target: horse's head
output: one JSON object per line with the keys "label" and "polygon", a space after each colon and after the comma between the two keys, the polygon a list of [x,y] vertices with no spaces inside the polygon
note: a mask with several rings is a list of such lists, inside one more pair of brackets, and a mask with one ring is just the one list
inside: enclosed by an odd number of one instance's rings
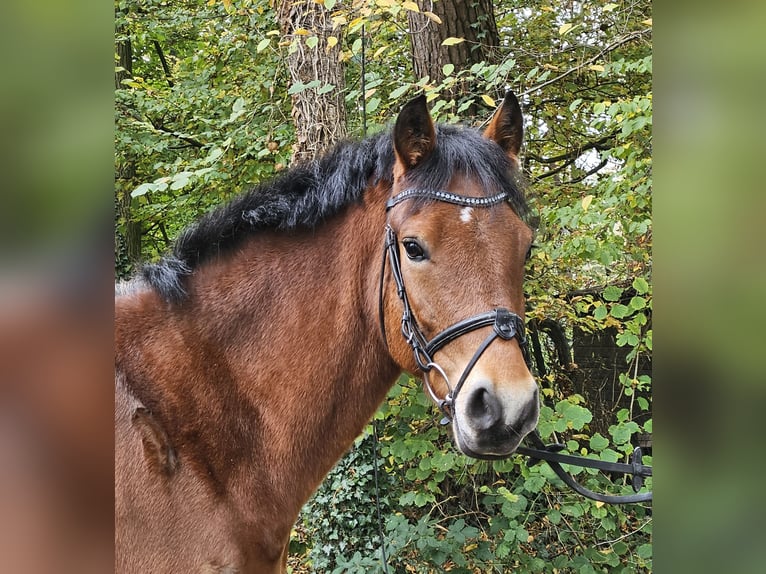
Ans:
{"label": "horse's head", "polygon": [[481,458],[507,457],[536,425],[539,411],[537,386],[526,362],[523,283],[525,262],[532,240],[532,231],[522,219],[524,200],[515,184],[523,130],[521,111],[516,97],[509,93],[483,134],[468,129],[433,125],[423,96],[405,105],[398,118],[393,133],[395,156],[393,195],[388,203],[387,245],[390,268],[382,309],[386,326],[401,325],[405,336],[398,337],[394,328],[387,327],[386,335],[392,355],[406,370],[423,373],[426,390],[452,421],[456,444],[465,455]]}

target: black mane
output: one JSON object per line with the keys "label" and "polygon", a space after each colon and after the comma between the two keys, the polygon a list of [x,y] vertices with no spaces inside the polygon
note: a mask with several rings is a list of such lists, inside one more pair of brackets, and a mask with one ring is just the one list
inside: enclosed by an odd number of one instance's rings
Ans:
{"label": "black mane", "polygon": [[[394,157],[391,133],[382,133],[358,142],[343,142],[317,160],[299,164],[274,179],[254,187],[205,215],[183,231],[174,244],[173,251],[155,263],[145,265],[142,269],[143,278],[168,301],[181,301],[185,295],[184,279],[202,263],[234,250],[250,235],[265,228],[285,230],[316,227],[352,203],[361,200],[369,183],[391,186]],[[440,124],[437,128],[437,147],[429,157],[407,175],[409,186],[427,189],[444,189],[455,174],[462,173],[476,180],[487,195],[505,191],[509,193],[511,206],[521,216],[526,215],[526,205],[512,164],[498,146],[473,129]]]}

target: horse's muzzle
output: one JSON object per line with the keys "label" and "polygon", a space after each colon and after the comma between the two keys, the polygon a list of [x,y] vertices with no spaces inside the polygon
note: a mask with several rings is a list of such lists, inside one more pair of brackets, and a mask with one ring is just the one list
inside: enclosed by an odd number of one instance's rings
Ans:
{"label": "horse's muzzle", "polygon": [[496,392],[489,383],[478,382],[465,391],[456,405],[453,426],[456,443],[459,449],[468,456],[484,459],[496,459],[505,458],[514,452],[526,435],[536,427],[539,414],[539,399],[536,385],[523,399],[517,395],[510,399],[502,393]]}

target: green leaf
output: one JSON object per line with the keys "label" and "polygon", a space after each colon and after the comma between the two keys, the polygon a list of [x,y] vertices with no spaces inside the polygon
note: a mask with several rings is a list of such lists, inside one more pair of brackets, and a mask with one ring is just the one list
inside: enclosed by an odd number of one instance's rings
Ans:
{"label": "green leaf", "polygon": [[613,425],[609,427],[609,432],[612,436],[615,444],[619,445],[629,442],[632,435],[639,430],[638,424],[632,421],[628,421],[617,425]]}
{"label": "green leaf", "polygon": [[366,110],[368,113],[372,113],[376,111],[381,103],[381,99],[377,97],[372,97],[366,105]]}
{"label": "green leaf", "polygon": [[405,84],[392,91],[389,95],[389,99],[396,99],[400,97],[407,92],[410,87],[410,85],[409,84]]}
{"label": "green leaf", "polygon": [[334,7],[336,3],[336,0],[324,0],[324,7],[328,10],[332,10]]}
{"label": "green leaf", "polygon": [[642,277],[636,277],[632,283],[633,288],[635,289],[637,293],[642,295],[647,293],[649,289],[649,285],[647,281]]}
{"label": "green leaf", "polygon": [[259,53],[266,49],[270,44],[271,39],[267,37],[261,40],[256,47],[257,52]]}
{"label": "green leaf", "polygon": [[623,289],[619,287],[613,285],[609,285],[604,289],[603,296],[605,300],[610,301],[617,301],[621,298],[623,293]]}
{"label": "green leaf", "polygon": [[646,298],[638,296],[633,296],[629,304],[630,308],[634,310],[638,310],[646,308]]}
{"label": "green leaf", "polygon": [[444,65],[442,70],[444,75],[446,76],[450,76],[453,72],[455,67],[453,64],[449,63]]}
{"label": "green leaf", "polygon": [[596,320],[601,321],[607,317],[608,313],[607,307],[604,305],[600,305],[595,308],[593,316]]}
{"label": "green leaf", "polygon": [[592,451],[599,452],[605,449],[609,445],[609,441],[598,432],[591,437],[589,444]]}
{"label": "green leaf", "polygon": [[204,161],[207,163],[212,163],[218,160],[224,153],[222,149],[218,147],[213,147]]}
{"label": "green leaf", "polygon": [[316,91],[317,95],[322,95],[326,93],[330,92],[335,89],[335,85],[331,84],[326,84],[322,86]]}
{"label": "green leaf", "polygon": [[191,176],[193,175],[192,172],[187,171],[183,171],[173,176],[172,183],[170,186],[170,190],[176,190],[181,189],[187,185],[190,181]]}
{"label": "green leaf", "polygon": [[318,44],[319,40],[317,36],[310,36],[310,37],[306,39],[306,44],[308,48],[315,49]]}
{"label": "green leaf", "polygon": [[644,559],[649,559],[652,555],[652,544],[646,543],[641,545],[637,548],[637,552],[638,556]]}
{"label": "green leaf", "polygon": [[156,189],[155,183],[145,183],[140,185],[130,193],[131,197],[138,197]]}
{"label": "green leaf", "polygon": [[287,93],[290,95],[294,95],[302,92],[308,87],[301,81],[297,81],[289,88]]}
{"label": "green leaf", "polygon": [[617,319],[620,319],[625,317],[630,313],[630,309],[626,306],[621,304],[616,304],[612,306],[610,312],[611,316]]}

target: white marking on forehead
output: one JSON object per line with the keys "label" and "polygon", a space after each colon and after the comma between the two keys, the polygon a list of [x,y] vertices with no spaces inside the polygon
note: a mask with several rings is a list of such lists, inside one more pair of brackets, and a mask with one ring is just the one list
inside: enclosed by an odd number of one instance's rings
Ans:
{"label": "white marking on forehead", "polygon": [[469,223],[471,219],[472,213],[472,208],[470,207],[465,207],[461,210],[460,215],[460,219],[465,223]]}

